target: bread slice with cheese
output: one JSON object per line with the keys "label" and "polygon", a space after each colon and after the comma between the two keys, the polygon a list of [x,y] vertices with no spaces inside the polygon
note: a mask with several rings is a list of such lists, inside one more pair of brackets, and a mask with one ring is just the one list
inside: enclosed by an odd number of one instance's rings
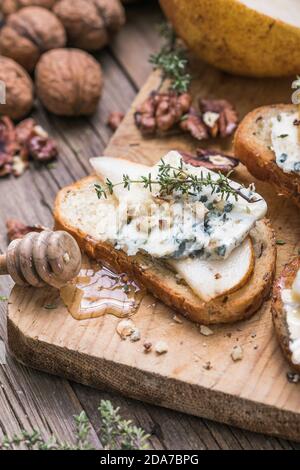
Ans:
{"label": "bread slice with cheese", "polygon": [[295,292],[293,294],[293,288],[297,274],[300,269],[300,257],[297,257],[284,267],[282,274],[276,281],[273,291],[272,304],[272,312],[274,325],[279,341],[281,347],[285,356],[292,367],[300,373],[300,291],[299,284],[294,288]]}
{"label": "bread slice with cheese", "polygon": [[[239,160],[244,163],[252,175],[261,180],[266,181],[273,185],[279,194],[291,199],[300,208],[300,116],[298,116],[298,107],[295,105],[287,105],[281,104],[261,107],[250,112],[241,122],[236,132],[234,142],[234,153]],[[283,155],[285,159],[289,151],[297,154],[298,158],[297,167],[299,171],[292,171],[286,172],[276,162],[276,147],[279,153],[278,158]],[[272,138],[272,121],[278,128],[278,132],[277,139]],[[287,126],[281,116],[290,117],[294,124]],[[292,136],[294,141],[291,143]]]}
{"label": "bread slice with cheese", "polygon": [[[126,238],[119,241],[118,246],[109,239],[113,224],[110,217],[119,206],[129,198],[135,206],[144,205],[149,202],[150,193],[142,192],[134,184],[129,191],[120,185],[115,186],[114,194],[99,200],[95,190],[95,184],[103,183],[106,179],[116,182],[122,174],[130,175],[133,180],[156,169],[121,160],[102,157],[92,164],[97,168],[98,175],[88,177],[60,191],[55,202],[54,215],[57,228],[68,231],[76,238],[80,246],[91,258],[101,261],[117,272],[125,272],[165,304],[177,310],[193,321],[208,324],[232,322],[249,317],[258,309],[269,294],[273,279],[276,255],[275,241],[273,231],[267,219],[263,218],[252,225],[250,230],[236,247],[231,247],[232,252],[225,259],[202,259],[197,253],[183,257],[165,256],[173,245],[160,238],[150,238],[143,246],[147,246],[148,252],[144,249],[135,251],[131,245],[136,234],[125,229]],[[239,218],[234,225],[234,235],[238,234],[243,221]],[[245,220],[249,220],[249,211],[245,205]],[[124,248],[124,243],[130,245],[129,250]]]}

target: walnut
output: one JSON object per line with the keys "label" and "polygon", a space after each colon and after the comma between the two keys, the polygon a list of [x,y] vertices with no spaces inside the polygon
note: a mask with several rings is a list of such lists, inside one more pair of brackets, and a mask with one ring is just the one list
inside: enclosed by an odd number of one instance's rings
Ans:
{"label": "walnut", "polygon": [[191,95],[187,93],[178,94],[172,91],[162,93],[152,92],[149,96],[137,109],[134,116],[136,125],[143,135],[152,135],[157,132],[162,133],[166,132],[170,130],[179,123],[185,113],[187,113],[191,104]]}
{"label": "walnut", "polygon": [[0,9],[3,13],[5,16],[14,13],[20,9],[29,6],[38,6],[50,9],[53,7],[57,0],[2,0],[2,5],[1,3]]}
{"label": "walnut", "polygon": [[238,119],[237,113],[232,104],[226,100],[213,100],[203,99],[199,101],[200,112],[194,108],[191,107],[188,113],[183,118],[180,124],[180,128],[184,131],[189,133],[198,140],[204,140],[210,137],[214,138],[219,137],[225,138],[232,134],[237,127]]}
{"label": "walnut", "polygon": [[211,136],[215,137],[219,136],[224,138],[229,136],[233,133],[237,126],[238,120],[238,116],[236,111],[231,103],[226,100],[215,100],[201,99],[199,105],[200,109],[202,113],[202,118],[208,129]]}
{"label": "walnut", "polygon": [[87,2],[86,0],[60,0],[55,6],[53,10],[64,26],[66,30],[70,44],[81,49],[92,50],[96,50],[101,48],[106,45],[109,41],[110,34],[118,31],[125,22],[125,17],[124,10],[119,0],[91,0]]}
{"label": "walnut", "polygon": [[147,353],[151,352],[152,348],[152,343],[150,342],[146,342],[143,344],[144,352]]}
{"label": "walnut", "polygon": [[39,136],[34,136],[29,140],[28,147],[29,153],[33,159],[42,163],[47,163],[52,160],[56,158],[58,153],[56,145],[53,139],[43,137]]}
{"label": "walnut", "polygon": [[6,176],[12,174],[17,177],[21,176],[29,166],[29,159],[35,160],[41,163],[47,163],[58,156],[58,151],[55,141],[49,137],[48,133],[31,118],[21,121],[16,127],[8,116],[3,116],[0,120],[0,177]]}
{"label": "walnut", "polygon": [[5,104],[0,104],[0,114],[8,116],[13,119],[21,119],[29,113],[33,105],[33,84],[30,77],[24,69],[12,59],[0,56],[0,80],[5,84],[6,95]]}
{"label": "walnut", "polygon": [[107,121],[107,125],[112,129],[110,130],[116,131],[117,129],[120,125],[124,118],[124,114],[121,112],[115,111],[110,114]]}
{"label": "walnut", "polygon": [[10,118],[3,116],[5,117],[0,118],[0,177],[9,175],[12,171],[13,156],[14,156],[17,150],[16,135],[14,126]]}
{"label": "walnut", "polygon": [[204,122],[200,114],[192,106],[188,112],[183,118],[180,123],[180,128],[185,132],[189,133],[198,140],[204,140],[208,138],[208,132],[207,127]]}
{"label": "walnut", "polygon": [[15,60],[27,70],[31,72],[35,67],[42,53],[48,50],[66,46],[66,34],[63,25],[53,13],[44,8],[32,6],[24,8],[9,16],[5,24],[0,32],[0,53]]}
{"label": "walnut", "polygon": [[26,158],[30,158],[41,163],[47,163],[57,157],[58,151],[55,141],[49,137],[48,133],[31,118],[30,118],[23,121],[16,126],[16,135],[17,141],[21,148],[21,156],[23,156],[23,160]]}
{"label": "walnut", "polygon": [[178,94],[172,90],[162,93],[153,91],[149,96],[137,109],[134,115],[135,123],[137,127],[144,136],[164,133],[167,131],[181,130],[188,133],[193,137],[199,141],[218,137],[227,137],[234,131],[237,126],[238,119],[236,111],[232,105],[226,100],[199,100],[199,110],[192,106],[192,96],[188,93]]}
{"label": "walnut", "polygon": [[16,127],[16,138],[19,144],[27,148],[28,141],[32,138],[36,124],[36,121],[32,118],[27,118],[19,123]]}
{"label": "walnut", "polygon": [[93,113],[96,109],[101,95],[103,82],[101,68],[98,62],[90,55],[83,51],[75,49],[58,49],[47,52],[43,55],[37,65],[36,72],[36,81],[37,93],[41,101],[48,110],[58,115],[71,116],[88,115]]}
{"label": "walnut", "polygon": [[235,158],[216,150],[198,148],[195,155],[187,152],[182,152],[183,160],[187,163],[196,167],[205,167],[210,170],[227,174],[235,169],[239,165],[239,161]]}
{"label": "walnut", "polygon": [[13,240],[22,238],[26,235],[31,232],[37,232],[39,233],[45,230],[49,230],[49,229],[45,227],[40,225],[36,225],[30,226],[25,224],[21,221],[17,219],[10,219],[6,221],[7,236],[8,242],[14,241]]}

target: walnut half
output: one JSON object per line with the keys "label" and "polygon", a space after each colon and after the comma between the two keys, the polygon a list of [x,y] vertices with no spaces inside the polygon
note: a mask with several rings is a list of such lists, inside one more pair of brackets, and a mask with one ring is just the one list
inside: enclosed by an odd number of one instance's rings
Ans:
{"label": "walnut half", "polygon": [[184,162],[197,167],[204,167],[210,170],[227,174],[232,171],[238,166],[239,162],[237,159],[231,156],[227,155],[215,150],[198,148],[195,155],[187,152],[181,152]]}

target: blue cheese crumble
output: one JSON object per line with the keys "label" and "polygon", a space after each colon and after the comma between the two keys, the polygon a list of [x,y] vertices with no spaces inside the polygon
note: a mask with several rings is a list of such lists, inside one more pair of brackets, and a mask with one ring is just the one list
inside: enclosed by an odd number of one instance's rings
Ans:
{"label": "blue cheese crumble", "polygon": [[[180,259],[190,257],[215,260],[227,258],[233,250],[243,242],[258,220],[265,216],[267,209],[266,202],[256,193],[253,187],[241,189],[247,197],[255,196],[258,201],[251,204],[241,197],[236,198],[232,195],[226,200],[216,193],[212,194],[211,188],[205,187],[198,195],[188,195],[176,194],[169,200],[162,199],[154,191],[145,197],[145,188],[135,186],[134,198],[128,199],[119,196],[117,213],[118,221],[115,236],[110,235],[109,240],[116,249],[122,249],[130,256],[136,254],[140,251],[145,252],[155,258],[170,259]],[[204,168],[196,168],[188,164],[184,164],[184,168],[187,172],[200,174],[201,171],[205,177],[209,172],[212,178],[218,179],[218,175]],[[176,152],[170,152],[170,164],[179,166],[181,159],[180,154]],[[157,165],[149,169],[154,177],[158,167]],[[233,187],[240,188],[240,184],[231,181]],[[104,230],[107,240],[108,230]],[[163,162],[167,162],[166,156]],[[142,205],[138,202],[142,200]]]}
{"label": "blue cheese crumble", "polygon": [[272,148],[275,154],[276,164],[282,169],[284,173],[298,173],[300,176],[300,142],[299,117],[297,113],[282,113],[271,119],[271,136]]}

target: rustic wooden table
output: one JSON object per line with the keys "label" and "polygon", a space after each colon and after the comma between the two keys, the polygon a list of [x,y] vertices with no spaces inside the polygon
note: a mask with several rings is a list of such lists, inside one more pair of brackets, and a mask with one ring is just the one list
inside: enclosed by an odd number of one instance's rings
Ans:
{"label": "rustic wooden table", "polygon": [[[54,117],[37,106],[34,115],[39,121],[59,143],[60,157],[54,169],[30,169],[19,179],[0,180],[0,249],[5,250],[7,245],[5,223],[7,218],[18,218],[29,224],[37,223],[52,226],[52,206],[55,195],[60,188],[89,173],[89,157],[101,154],[112,134],[105,124],[110,111],[126,111],[137,92],[149,74],[148,55],[159,48],[159,40],[154,25],[162,20],[162,15],[156,3],[149,0],[145,5],[128,6],[128,23],[109,48],[97,54],[104,70],[105,84],[104,93],[98,112],[92,118],[86,119],[67,120]],[[60,439],[72,442],[74,429],[73,416],[85,409],[92,423],[92,438],[95,447],[101,449],[101,437],[98,432],[98,415],[97,408],[101,399],[110,399],[114,405],[121,407],[122,415],[145,429],[151,436],[151,446],[155,449],[300,449],[300,445],[275,438],[271,438],[141,403],[102,391],[98,391],[26,368],[18,364],[7,352],[6,361],[0,361],[0,435],[17,433],[22,429],[38,428],[46,437],[54,434]],[[6,341],[6,302],[0,302],[0,340]],[[0,278],[0,295],[7,296],[12,283],[6,278]]]}

